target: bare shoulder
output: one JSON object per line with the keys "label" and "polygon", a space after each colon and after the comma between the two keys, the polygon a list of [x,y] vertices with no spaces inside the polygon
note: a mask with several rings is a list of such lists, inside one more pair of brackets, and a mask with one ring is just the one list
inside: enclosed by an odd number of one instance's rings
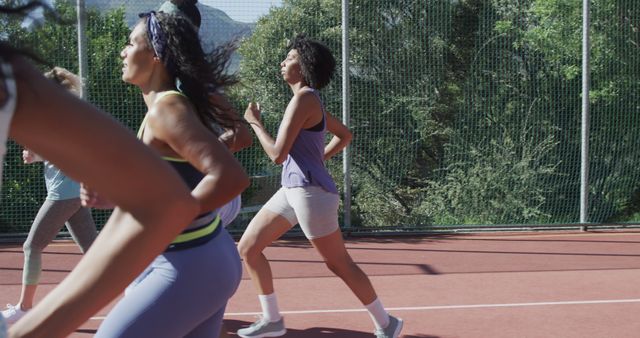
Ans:
{"label": "bare shoulder", "polygon": [[170,121],[177,118],[183,118],[189,115],[193,115],[195,113],[194,108],[186,96],[175,94],[170,94],[162,97],[158,100],[155,103],[149,111],[149,115],[150,123],[152,120],[157,121],[166,119]]}
{"label": "bare shoulder", "polygon": [[161,139],[166,139],[176,133],[193,127],[193,124],[200,123],[194,108],[187,98],[181,95],[167,95],[156,101],[148,113],[148,124],[151,128],[155,136]]}
{"label": "bare shoulder", "polygon": [[294,95],[294,99],[296,99],[296,98],[301,101],[318,101],[318,96],[311,90],[300,90]]}
{"label": "bare shoulder", "polygon": [[309,90],[303,90],[295,94],[291,101],[291,105],[298,110],[308,112],[312,112],[317,109],[318,111],[321,107],[320,100],[316,94]]}
{"label": "bare shoulder", "polygon": [[154,105],[154,110],[165,112],[179,112],[185,110],[192,110],[193,108],[188,98],[185,96],[177,93],[172,93],[164,94],[161,98],[157,99]]}

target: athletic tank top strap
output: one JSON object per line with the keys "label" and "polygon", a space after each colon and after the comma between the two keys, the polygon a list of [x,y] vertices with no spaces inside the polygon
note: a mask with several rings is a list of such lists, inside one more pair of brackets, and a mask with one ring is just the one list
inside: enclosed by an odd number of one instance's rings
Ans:
{"label": "athletic tank top strap", "polygon": [[186,95],[179,91],[175,90],[170,90],[162,92],[161,92],[157,94],[156,95],[155,99],[154,104],[156,104],[162,99],[167,96],[174,95],[178,95],[184,97],[188,99]]}
{"label": "athletic tank top strap", "polygon": [[325,130],[326,126],[326,112],[325,108],[324,103],[319,94],[319,91],[313,88],[310,88],[305,90],[310,92],[314,94],[318,100],[321,106],[321,109],[323,116],[320,122],[319,122],[315,125],[309,128],[303,130],[307,131],[316,132],[320,132]]}
{"label": "athletic tank top strap", "polygon": [[[154,105],[156,104],[162,99],[168,96],[173,95],[178,95],[184,97],[188,99],[186,95],[176,90],[169,90],[167,91],[161,92],[157,94],[154,101]],[[142,123],[141,123],[137,133],[137,137],[138,139],[142,139],[145,127],[146,127],[148,114],[145,114]]]}

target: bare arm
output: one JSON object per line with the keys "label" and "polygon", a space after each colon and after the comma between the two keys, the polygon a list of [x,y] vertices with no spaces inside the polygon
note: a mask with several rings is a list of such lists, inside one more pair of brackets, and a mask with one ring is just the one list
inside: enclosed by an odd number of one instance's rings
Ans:
{"label": "bare arm", "polygon": [[235,129],[227,129],[218,139],[225,144],[232,153],[234,153],[249,147],[252,143],[252,139],[249,130],[246,125],[239,122],[235,125]]}
{"label": "bare arm", "polygon": [[103,196],[99,194],[93,189],[87,186],[86,183],[80,183],[80,198],[82,206],[90,208],[103,209],[113,209],[117,206],[113,202],[107,199]]}
{"label": "bare arm", "polygon": [[133,134],[110,117],[46,79],[22,58],[14,58],[13,63],[18,86],[18,102],[11,128],[10,136],[19,143],[48,159],[73,179],[87,183],[120,206],[112,215],[92,247],[68,276],[22,319],[12,326],[9,333],[9,337],[65,337],[113,299],[165,248],[198,213],[198,206],[181,179],[171,167],[135,138]]}
{"label": "bare arm", "polygon": [[265,152],[272,161],[277,164],[282,164],[288,155],[291,148],[301,129],[310,121],[311,113],[320,109],[320,104],[314,94],[310,92],[303,92],[294,96],[286,109],[275,140],[271,136],[266,130],[260,119],[260,110],[258,106],[254,104],[250,104],[245,112],[245,119],[249,122]]}
{"label": "bare arm", "polygon": [[325,148],[324,155],[324,159],[325,161],[329,159],[336,154],[341,151],[351,142],[352,138],[352,134],[346,126],[340,121],[334,117],[328,112],[326,112],[327,122],[327,129],[334,135],[330,141]]}
{"label": "bare arm", "polygon": [[[246,148],[250,147],[253,141],[249,132],[249,128],[241,121],[238,121],[233,125],[233,129],[226,129],[225,132],[217,138],[228,147],[232,154]],[[232,120],[236,120],[239,118],[238,114],[224,94],[218,93],[213,93],[208,97],[212,103],[221,108],[225,115]]]}
{"label": "bare arm", "polygon": [[158,102],[153,110],[149,112],[149,124],[154,138],[167,144],[177,155],[190,163],[206,175],[191,193],[200,203],[201,212],[210,211],[222,206],[241,193],[249,184],[249,179],[242,167],[223,143],[218,140],[212,132],[203,125],[192,110],[192,107],[184,97],[176,95],[171,95]]}
{"label": "bare arm", "polygon": [[[252,145],[252,138],[248,128],[243,122],[239,121],[234,124],[234,129],[226,129],[224,133],[218,139],[225,144],[232,153],[235,153]],[[234,120],[238,119],[238,115],[225,95],[220,93],[212,93],[210,96],[210,101],[222,109],[222,110],[229,119]]]}

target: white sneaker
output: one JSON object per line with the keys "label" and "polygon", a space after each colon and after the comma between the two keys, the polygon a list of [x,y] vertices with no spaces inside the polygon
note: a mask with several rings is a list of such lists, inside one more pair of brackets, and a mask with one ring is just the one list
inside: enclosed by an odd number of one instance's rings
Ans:
{"label": "white sneaker", "polygon": [[403,319],[399,318],[389,315],[390,319],[390,322],[387,327],[383,329],[379,329],[374,332],[377,338],[398,338],[403,327]]}
{"label": "white sneaker", "polygon": [[278,322],[270,322],[266,320],[262,317],[259,317],[257,321],[250,325],[249,327],[241,329],[237,331],[237,335],[243,338],[254,338],[275,337],[279,337],[285,334],[287,330],[284,325],[284,321],[282,317]]}
{"label": "white sneaker", "polygon": [[10,325],[16,322],[26,314],[28,310],[26,311],[21,308],[20,304],[15,305],[15,306],[11,304],[7,304],[6,309],[2,311],[2,315],[4,318],[7,324]]}

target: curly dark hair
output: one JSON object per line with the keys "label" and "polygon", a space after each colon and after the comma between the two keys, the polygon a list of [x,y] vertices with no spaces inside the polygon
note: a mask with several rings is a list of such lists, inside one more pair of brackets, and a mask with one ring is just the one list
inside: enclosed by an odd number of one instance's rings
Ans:
{"label": "curly dark hair", "polygon": [[[167,43],[166,56],[163,56],[165,66],[172,64],[173,74],[180,84],[179,88],[190,100],[195,107],[199,118],[208,128],[212,129],[212,123],[217,124],[225,128],[233,128],[238,121],[224,114],[225,107],[218,107],[209,100],[210,93],[223,89],[238,82],[236,75],[228,73],[227,70],[231,57],[237,46],[235,42],[231,42],[220,45],[208,54],[203,50],[200,40],[194,26],[183,15],[173,15],[160,12],[155,14],[166,36]],[[146,34],[147,43],[150,49],[152,44],[148,39],[148,34]],[[148,18],[142,18],[145,23]]]}
{"label": "curly dark hair", "polygon": [[321,42],[309,38],[304,34],[298,34],[289,44],[288,49],[295,49],[299,55],[301,66],[301,71],[305,81],[310,87],[317,89],[321,89],[328,85],[334,74],[336,66],[336,62],[329,48]]}

